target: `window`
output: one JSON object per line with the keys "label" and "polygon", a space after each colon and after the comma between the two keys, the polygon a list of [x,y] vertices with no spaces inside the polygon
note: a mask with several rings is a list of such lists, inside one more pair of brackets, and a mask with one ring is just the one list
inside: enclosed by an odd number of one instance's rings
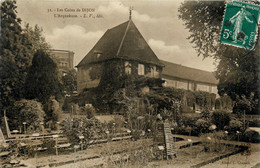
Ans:
{"label": "window", "polygon": [[144,75],[144,65],[142,64],[138,64],[138,75]]}
{"label": "window", "polygon": [[158,68],[156,66],[152,66],[151,69],[151,77],[158,77],[159,75]]}
{"label": "window", "polygon": [[101,58],[99,57],[103,54],[102,53],[101,51],[95,51],[97,50],[94,51],[95,59]]}
{"label": "window", "polygon": [[101,53],[97,53],[96,56],[98,59],[101,55]]}
{"label": "window", "polygon": [[131,74],[131,62],[130,64],[127,60],[125,63],[125,73],[127,74]]}

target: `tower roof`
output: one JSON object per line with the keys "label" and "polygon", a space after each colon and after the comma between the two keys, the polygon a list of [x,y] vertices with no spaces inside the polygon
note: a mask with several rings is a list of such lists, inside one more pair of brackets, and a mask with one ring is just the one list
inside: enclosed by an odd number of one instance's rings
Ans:
{"label": "tower roof", "polygon": [[[86,64],[104,61],[117,58],[121,59],[138,61],[140,62],[153,64],[161,66],[163,65],[152,50],[143,37],[133,22],[130,17],[129,21],[123,23],[113,28],[107,30],[105,33],[95,45],[89,52],[81,61],[77,66],[78,67]],[[96,55],[99,54],[99,57]]]}

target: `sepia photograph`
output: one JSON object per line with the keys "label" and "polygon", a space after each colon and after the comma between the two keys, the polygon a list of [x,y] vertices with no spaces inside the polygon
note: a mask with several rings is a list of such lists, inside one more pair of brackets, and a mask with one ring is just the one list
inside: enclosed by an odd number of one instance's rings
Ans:
{"label": "sepia photograph", "polygon": [[126,0],[1,0],[0,36],[0,168],[148,168],[260,168],[260,46],[259,42],[260,4],[259,0]]}

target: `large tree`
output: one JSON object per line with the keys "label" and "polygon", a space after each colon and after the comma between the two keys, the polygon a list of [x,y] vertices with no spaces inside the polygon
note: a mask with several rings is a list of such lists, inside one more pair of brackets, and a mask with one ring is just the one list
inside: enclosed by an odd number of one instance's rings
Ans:
{"label": "large tree", "polygon": [[30,65],[33,53],[32,52],[31,44],[27,34],[23,33],[21,26],[21,19],[18,18],[16,14],[16,1],[6,0],[1,3],[1,16],[0,47],[0,84],[1,82],[0,91],[0,107],[2,111],[11,105],[14,101],[18,100],[23,97],[23,87],[28,68]]}
{"label": "large tree", "polygon": [[[245,97],[249,100],[258,101],[256,104],[259,104],[259,94],[258,88],[259,84],[259,47],[260,49],[259,43],[257,43],[255,49],[251,51],[241,48],[230,46],[225,45],[220,43],[219,39],[221,31],[221,27],[224,14],[226,1],[186,1],[180,6],[179,11],[179,17],[183,20],[186,27],[191,33],[188,38],[193,45],[197,52],[200,57],[201,54],[204,58],[209,57],[214,58],[218,63],[216,72],[216,76],[219,80],[218,91],[220,95],[228,94],[234,101],[238,101]],[[256,106],[252,106],[253,110],[257,111]]]}
{"label": "large tree", "polygon": [[59,82],[58,77],[57,66],[54,62],[45,51],[41,50],[38,50],[35,54],[32,61],[32,65],[29,70],[28,74],[26,78],[25,89],[25,97],[28,99],[36,99],[40,101],[40,102],[44,104],[48,102],[51,96],[55,96],[56,98],[60,98],[61,94],[61,85]]}

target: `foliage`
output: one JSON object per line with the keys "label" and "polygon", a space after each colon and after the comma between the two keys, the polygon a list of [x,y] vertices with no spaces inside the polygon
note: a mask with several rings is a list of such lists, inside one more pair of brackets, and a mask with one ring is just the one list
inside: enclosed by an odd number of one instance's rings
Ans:
{"label": "foliage", "polygon": [[50,154],[54,154],[55,152],[55,140],[51,139],[44,139],[42,143],[42,148],[47,148],[47,153]]}
{"label": "foliage", "polygon": [[233,101],[228,95],[224,94],[224,95],[216,99],[215,103],[216,109],[232,110],[234,106],[234,102]]}
{"label": "foliage", "polygon": [[77,88],[77,77],[76,72],[74,69],[69,71],[68,72],[65,76],[62,76],[61,81],[63,89],[63,92],[69,95],[72,95],[75,90],[76,92]]}
{"label": "foliage", "polygon": [[228,125],[229,125],[230,119],[231,121],[230,113],[224,110],[217,110],[212,113],[212,117],[211,119],[213,124],[215,124],[217,128],[217,130],[224,130],[224,127]]}
{"label": "foliage", "polygon": [[249,142],[258,143],[260,142],[259,133],[256,131],[247,129],[244,133],[242,137],[241,138],[242,141]]}
{"label": "foliage", "polygon": [[205,134],[203,134],[200,136],[202,143],[202,144],[204,147],[204,151],[207,152],[225,152],[226,149],[227,151],[227,146],[225,144],[221,143],[221,140],[226,140],[227,138],[227,134],[224,133],[226,132],[220,131],[216,132],[210,133]]}
{"label": "foliage", "polygon": [[228,127],[227,128],[228,132],[232,133],[236,133],[236,131],[237,131],[241,132],[243,129],[243,123],[240,121],[236,119],[232,120],[231,120]]}
{"label": "foliage", "polygon": [[45,121],[48,123],[51,128],[56,129],[57,123],[58,122],[61,120],[62,111],[58,101],[54,98],[56,97],[51,96],[48,101],[48,102],[45,103],[44,108],[44,109],[46,113]]}
{"label": "foliage", "polygon": [[34,53],[38,50],[43,49],[41,50],[46,50],[50,49],[51,46],[47,43],[44,36],[43,35],[43,30],[40,26],[36,24],[34,27],[30,27],[29,23],[26,23],[25,25],[25,29],[22,31],[27,34],[28,34],[28,40],[30,41],[32,46],[31,46]]}
{"label": "foliage", "polygon": [[41,103],[34,100],[29,100],[23,99],[15,102],[14,105],[7,114],[8,117],[12,117],[12,120],[9,120],[9,124],[11,128],[16,129],[23,126],[23,122],[24,122],[28,123],[26,124],[27,130],[36,131],[34,130],[39,130],[41,125],[40,123],[44,121],[45,112],[43,111]]}
{"label": "foliage", "polygon": [[[254,109],[257,109],[258,104],[258,100],[254,100],[254,96],[252,93],[251,96],[248,98],[244,97],[246,96],[241,96],[240,98],[238,97],[234,107],[233,110],[234,113],[240,115],[238,116],[242,116],[244,113],[244,112],[248,114],[252,113],[255,114],[251,111]],[[260,111],[256,112],[256,114],[260,113],[258,112]]]}
{"label": "foliage", "polygon": [[[258,38],[255,50],[249,52],[248,50],[231,46],[229,46],[219,43],[219,37],[221,33],[221,25],[223,18],[225,7],[226,1],[186,1],[180,6],[179,11],[179,16],[184,22],[186,27],[192,33],[188,38],[198,53],[198,55],[202,55],[204,57],[211,57],[219,62],[217,67],[216,76],[219,79],[218,92],[220,95],[224,95],[225,93],[229,96],[235,101],[243,96],[249,100],[252,93],[254,94],[253,100],[259,104],[259,95],[258,91],[259,81],[258,70],[259,62],[259,49],[260,47]],[[255,108],[250,111],[254,112],[259,111]],[[255,3],[260,4],[256,1],[252,1],[252,3]]]}
{"label": "foliage", "polygon": [[[82,117],[80,118],[67,119],[62,122],[62,129],[64,134],[68,139],[70,143],[75,144],[80,144],[78,143],[82,142],[84,146],[87,146],[90,140],[96,138],[97,138],[100,136],[104,136],[105,134],[105,130],[104,130],[102,125],[97,119],[93,118],[89,119],[85,117],[85,118]],[[79,136],[83,136],[85,137],[81,140]]]}
{"label": "foliage", "polygon": [[80,107],[79,112],[80,110],[79,114],[84,115],[88,116],[86,117],[90,119],[91,118],[93,118],[96,112],[95,108],[91,105],[92,106],[88,106]]}
{"label": "foliage", "polygon": [[207,108],[215,107],[214,106],[215,98],[215,94],[211,94],[207,92],[200,91],[197,91],[193,92],[195,99],[196,104],[197,104],[202,107]]}
{"label": "foliage", "polygon": [[36,99],[44,104],[48,101],[51,96],[55,96],[58,100],[61,96],[61,86],[58,79],[57,68],[56,64],[54,62],[49,56],[47,53],[42,50],[38,50],[35,54],[32,61],[32,65],[29,70],[28,74],[26,78],[25,88],[26,94],[25,93],[26,98],[31,99]]}
{"label": "foliage", "polygon": [[153,91],[150,92],[145,95],[149,101],[150,104],[153,109],[155,109],[155,113],[154,114],[156,115],[160,113],[163,118],[166,119],[172,120],[179,121],[180,110],[181,102],[184,92],[183,90],[179,90],[171,88],[160,88],[160,89]]}
{"label": "foliage", "polygon": [[1,3],[1,17],[0,46],[0,81],[1,85],[0,90],[0,110],[5,109],[9,107],[16,101],[23,98],[23,87],[28,68],[30,66],[32,57],[33,56],[31,44],[28,38],[28,34],[23,33],[21,26],[21,19],[17,17],[16,6],[16,0],[6,0]]}
{"label": "foliage", "polygon": [[203,133],[210,131],[209,130],[209,128],[211,124],[210,122],[204,119],[201,119],[197,120],[195,124],[198,131],[198,132]]}

